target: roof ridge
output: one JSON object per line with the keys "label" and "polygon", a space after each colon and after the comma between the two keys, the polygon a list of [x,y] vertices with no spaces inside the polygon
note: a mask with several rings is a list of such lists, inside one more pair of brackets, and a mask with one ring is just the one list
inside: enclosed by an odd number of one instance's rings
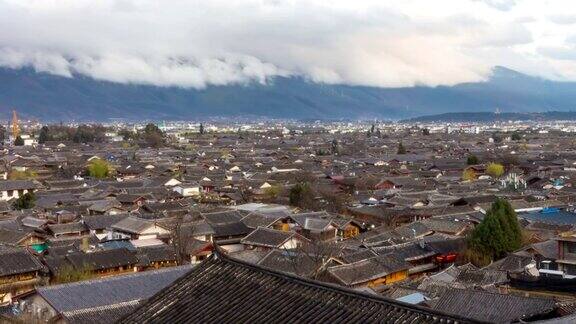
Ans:
{"label": "roof ridge", "polygon": [[135,299],[133,300],[126,301],[122,302],[119,302],[114,304],[98,306],[90,307],[68,311],[63,311],[62,314],[66,315],[70,315],[81,314],[87,312],[94,311],[107,310],[112,309],[119,308],[130,305],[137,305],[141,302],[145,300],[146,299]]}

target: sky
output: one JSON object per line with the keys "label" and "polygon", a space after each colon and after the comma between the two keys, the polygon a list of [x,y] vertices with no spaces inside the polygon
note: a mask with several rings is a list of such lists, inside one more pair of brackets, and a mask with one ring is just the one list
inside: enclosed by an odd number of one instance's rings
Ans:
{"label": "sky", "polygon": [[437,86],[487,80],[494,66],[503,66],[525,73],[555,80],[576,80],[576,1],[568,0],[291,0],[0,0],[0,66],[11,68],[31,67],[38,71],[69,77],[80,75],[115,82],[193,88],[251,82],[267,83],[277,76],[298,76],[314,82],[385,87],[400,87],[420,85]]}

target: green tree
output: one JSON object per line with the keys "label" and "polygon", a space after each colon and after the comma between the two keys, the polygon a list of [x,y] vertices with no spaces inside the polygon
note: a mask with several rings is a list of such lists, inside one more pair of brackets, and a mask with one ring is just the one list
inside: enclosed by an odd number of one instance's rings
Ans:
{"label": "green tree", "polygon": [[502,136],[498,133],[494,133],[492,134],[492,138],[494,142],[494,143],[498,143],[502,142]]}
{"label": "green tree", "polygon": [[203,123],[201,123],[199,127],[199,134],[202,135],[206,132],[205,131]]}
{"label": "green tree", "polygon": [[49,134],[49,130],[48,126],[43,126],[40,131],[38,141],[38,143],[42,144],[49,140],[50,136]]}
{"label": "green tree", "polygon": [[472,154],[467,157],[467,165],[475,165],[479,164],[479,160],[478,157]]}
{"label": "green tree", "polygon": [[148,123],[144,129],[142,134],[143,138],[147,145],[156,148],[162,147],[165,143],[165,135],[155,124],[151,123]]}
{"label": "green tree", "polygon": [[367,132],[367,137],[375,136],[376,134],[377,129],[376,128],[375,124],[372,124],[370,128]]}
{"label": "green tree", "polygon": [[102,142],[106,139],[105,133],[106,129],[100,125],[79,125],[76,130],[73,136],[72,140],[76,143]]}
{"label": "green tree", "polygon": [[426,136],[430,135],[430,130],[428,128],[424,128],[423,130],[422,128],[422,134]]}
{"label": "green tree", "polygon": [[521,247],[522,241],[522,232],[516,214],[508,201],[498,198],[492,205],[490,209],[487,211],[483,221],[474,229],[469,238],[468,245],[474,254],[490,256],[490,260],[495,260],[504,257],[506,253],[514,251]]}
{"label": "green tree", "polygon": [[15,140],[14,141],[14,145],[17,146],[22,146],[24,145],[24,141],[21,136],[17,136]]}
{"label": "green tree", "polygon": [[109,164],[105,161],[101,159],[93,159],[89,164],[87,168],[87,169],[89,176],[99,179],[107,178],[110,174],[111,172],[111,168]]}
{"label": "green tree", "polygon": [[70,265],[64,265],[55,275],[54,279],[54,283],[62,284],[63,283],[68,283],[86,280],[91,279],[95,277],[94,273],[93,273],[88,265],[84,266],[78,269]]}
{"label": "green tree", "polygon": [[402,142],[399,142],[397,152],[397,154],[406,154],[407,152],[407,151]]}
{"label": "green tree", "polygon": [[13,204],[13,208],[17,210],[29,209],[34,207],[36,199],[35,194],[32,192],[28,192],[16,199]]}
{"label": "green tree", "polygon": [[6,128],[2,125],[0,125],[0,143],[3,143],[6,138]]}
{"label": "green tree", "polygon": [[118,132],[118,134],[120,137],[121,135],[124,141],[128,141],[134,139],[136,134],[132,131],[128,129],[123,129]]}
{"label": "green tree", "polygon": [[516,250],[520,248],[522,244],[522,230],[519,224],[517,215],[513,208],[509,202],[503,199],[497,199],[493,205],[496,205],[491,208],[495,209],[501,214],[499,219],[502,227],[506,235],[507,241],[506,248],[508,252]]}
{"label": "green tree", "polygon": [[263,192],[266,199],[270,201],[275,200],[282,192],[282,187],[277,185],[274,185],[264,189]]}
{"label": "green tree", "polygon": [[339,144],[337,140],[336,139],[332,139],[334,140],[331,143],[331,150],[333,155],[337,155],[339,152]]}
{"label": "green tree", "polygon": [[518,141],[522,139],[521,135],[517,132],[515,132],[511,135],[511,139],[514,141]]}
{"label": "green tree", "polygon": [[486,168],[486,174],[490,175],[493,178],[497,178],[501,177],[504,173],[505,171],[504,166],[498,163],[496,163],[492,162],[491,164],[490,162]]}

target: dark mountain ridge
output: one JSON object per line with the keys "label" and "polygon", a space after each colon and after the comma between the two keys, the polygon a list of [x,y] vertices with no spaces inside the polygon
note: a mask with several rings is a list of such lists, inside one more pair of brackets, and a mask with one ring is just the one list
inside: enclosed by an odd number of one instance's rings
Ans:
{"label": "dark mountain ridge", "polygon": [[550,111],[548,112],[535,112],[521,113],[511,112],[505,113],[483,112],[456,112],[433,115],[427,115],[403,120],[400,122],[410,123],[419,122],[419,123],[442,122],[451,122],[458,123],[477,122],[488,123],[514,121],[576,121],[576,111],[569,111],[565,112],[557,111]]}
{"label": "dark mountain ridge", "polygon": [[276,77],[267,84],[252,83],[244,85],[210,86],[203,90],[116,83],[96,80],[82,75],[69,78],[43,73],[38,73],[31,69],[12,69],[0,68],[0,118],[7,119],[12,109],[16,109],[22,116],[50,121],[69,120],[102,121],[112,118],[123,118],[131,120],[156,119],[179,120],[192,120],[220,117],[315,119],[402,119],[449,112],[490,112],[498,108],[503,112],[521,112],[568,111],[576,109],[576,82],[556,82],[526,75],[498,66],[489,81],[459,84],[455,86],[388,88],[322,84],[310,82],[301,78]]}

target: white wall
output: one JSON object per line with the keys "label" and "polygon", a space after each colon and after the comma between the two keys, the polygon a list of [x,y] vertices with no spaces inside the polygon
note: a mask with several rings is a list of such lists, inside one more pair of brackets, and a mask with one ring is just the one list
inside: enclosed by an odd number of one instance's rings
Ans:
{"label": "white wall", "polygon": [[[12,196],[10,196],[8,195],[8,191],[2,191],[2,193],[0,199],[6,201],[12,199],[16,199],[20,197],[18,190],[14,190],[13,192],[12,190]],[[25,194],[29,192],[26,188],[24,191],[23,189],[23,194]]]}

